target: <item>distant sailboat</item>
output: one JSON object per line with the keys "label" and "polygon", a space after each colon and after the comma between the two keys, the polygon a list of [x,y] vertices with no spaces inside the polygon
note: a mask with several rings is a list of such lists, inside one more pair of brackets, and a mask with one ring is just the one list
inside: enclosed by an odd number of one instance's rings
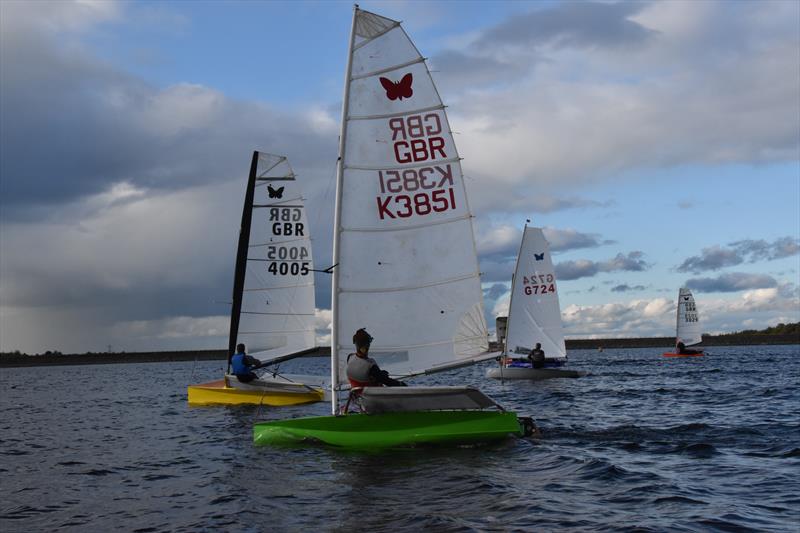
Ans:
{"label": "distant sailboat", "polygon": [[[537,380],[564,377],[580,377],[586,373],[562,368],[567,359],[555,274],[548,244],[541,228],[525,226],[513,278],[505,340],[505,353],[507,357],[501,358],[501,366],[487,370],[487,377],[498,379],[528,379]],[[533,368],[530,362],[514,360],[514,356],[526,358],[538,342],[546,356],[544,368]]]}
{"label": "distant sailboat", "polygon": [[[228,366],[237,343],[245,343],[250,354],[265,363],[274,363],[313,351],[315,347],[315,307],[312,250],[304,204],[295,176],[286,157],[254,152],[244,203],[235,271],[228,351]],[[240,404],[289,405],[323,400],[326,377],[274,375],[262,377],[244,384],[227,372],[223,379],[188,387],[188,402],[194,405],[217,404]]]}
{"label": "distant sailboat", "polygon": [[254,425],[253,436],[255,445],[308,441],[348,447],[377,448],[436,442],[475,442],[521,435],[532,423],[506,411],[478,390],[470,387],[364,387],[349,398],[360,405],[364,413],[346,414],[336,393],[347,388],[346,365],[348,352],[354,351],[350,338],[356,330],[365,326],[375,338],[369,354],[385,370],[397,378],[435,372],[495,357],[488,352],[488,339],[472,225],[460,163],[442,102],[424,60],[398,22],[354,7],[343,107],[335,216],[332,300],[331,392],[333,416],[264,422]]}
{"label": "distant sailboat", "polygon": [[667,352],[662,355],[668,357],[679,357],[704,356],[703,350],[688,349],[685,347],[696,345],[702,342],[702,332],[699,317],[694,298],[691,292],[688,288],[680,288],[679,291],[677,308],[676,345],[674,352]]}

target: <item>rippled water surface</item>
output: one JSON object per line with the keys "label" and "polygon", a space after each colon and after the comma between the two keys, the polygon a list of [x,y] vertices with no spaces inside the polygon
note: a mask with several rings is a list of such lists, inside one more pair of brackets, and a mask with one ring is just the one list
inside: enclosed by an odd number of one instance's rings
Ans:
{"label": "rippled water surface", "polygon": [[[328,413],[328,404],[262,409],[251,407],[188,408],[185,385],[220,377],[220,362],[71,366],[0,370],[0,529],[4,531],[220,531],[384,531],[428,529],[438,531],[566,530],[571,531],[797,531],[800,520],[800,347],[796,346],[712,347],[710,356],[667,360],[658,349],[571,351],[570,366],[591,373],[580,379],[501,383],[483,378],[486,364],[421,379],[418,384],[474,384],[506,407],[533,416],[545,433],[540,440],[514,439],[490,446],[401,450],[364,454],[319,447],[286,449],[254,448],[250,436],[254,420]],[[325,374],[326,359],[306,359],[284,363],[282,371]]]}

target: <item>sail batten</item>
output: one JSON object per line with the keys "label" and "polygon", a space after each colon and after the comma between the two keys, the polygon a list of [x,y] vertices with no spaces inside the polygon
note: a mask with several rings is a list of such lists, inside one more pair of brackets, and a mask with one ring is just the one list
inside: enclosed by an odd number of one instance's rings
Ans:
{"label": "sail batten", "polygon": [[414,65],[421,62],[425,62],[425,58],[421,57],[403,63],[391,66],[374,71],[365,73],[355,76],[351,77],[351,81],[359,80],[365,78],[377,76],[383,74],[404,68]]}

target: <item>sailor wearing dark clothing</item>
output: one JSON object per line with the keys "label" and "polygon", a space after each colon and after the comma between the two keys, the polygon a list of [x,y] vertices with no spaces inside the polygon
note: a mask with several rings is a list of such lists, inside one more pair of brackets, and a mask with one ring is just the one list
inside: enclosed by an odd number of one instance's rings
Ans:
{"label": "sailor wearing dark clothing", "polygon": [[232,371],[239,381],[243,383],[247,383],[259,378],[252,370],[261,365],[261,361],[253,357],[246,354],[246,348],[244,344],[237,344],[237,352],[231,357],[231,365]]}
{"label": "sailor wearing dark clothing", "polygon": [[536,369],[544,367],[545,363],[545,354],[541,347],[541,343],[536,343],[535,348],[531,350],[529,357],[532,364],[532,367]]}
{"label": "sailor wearing dark clothing", "polygon": [[348,355],[347,376],[350,383],[353,388],[371,386],[407,386],[401,381],[395,380],[389,376],[388,372],[381,370],[373,358],[368,357],[369,348],[373,339],[363,328],[357,331],[353,337],[353,342],[356,347],[356,352]]}
{"label": "sailor wearing dark clothing", "polygon": [[682,342],[678,342],[677,345],[677,350],[678,354],[685,355],[695,355],[701,353],[701,351],[686,348],[684,343]]}

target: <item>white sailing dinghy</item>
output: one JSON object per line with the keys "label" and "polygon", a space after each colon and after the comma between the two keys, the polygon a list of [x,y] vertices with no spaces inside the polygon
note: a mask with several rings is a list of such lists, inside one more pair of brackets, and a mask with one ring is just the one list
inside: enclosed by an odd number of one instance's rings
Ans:
{"label": "white sailing dinghy", "polygon": [[[698,314],[694,298],[691,292],[688,288],[680,288],[679,291],[677,307],[676,346],[674,351],[662,354],[667,357],[681,357],[704,356],[703,350],[689,349],[685,347],[696,345],[702,342],[702,332]],[[679,347],[682,344],[684,348]]]}
{"label": "white sailing dinghy", "polygon": [[[567,360],[555,274],[548,244],[541,229],[525,225],[512,284],[504,354],[500,361],[500,366],[487,370],[487,377],[498,379],[524,379],[537,380],[568,377],[573,378],[583,376],[584,372],[562,368]],[[546,357],[544,368],[532,368],[531,363],[517,358],[527,358],[536,343],[540,343]]]}
{"label": "white sailing dinghy", "polygon": [[346,415],[336,392],[347,389],[346,364],[354,331],[366,327],[374,337],[369,356],[394,377],[401,378],[444,370],[495,357],[488,351],[488,338],[472,224],[459,158],[443,105],[424,60],[399,23],[355,7],[346,75],[339,153],[333,256],[331,380],[332,416],[265,422],[254,425],[254,441],[256,445],[313,440],[333,445],[364,448],[391,447],[424,443],[485,441],[523,433],[524,423],[473,387],[367,387],[355,392],[363,413]]}
{"label": "white sailing dinghy", "polygon": [[[308,353],[315,349],[315,305],[312,251],[304,203],[294,174],[286,157],[254,152],[245,196],[235,270],[228,352],[228,367],[237,343],[245,343],[250,354],[266,365]],[[327,376],[262,375],[259,379],[246,383],[239,382],[236,376],[227,373],[220,380],[188,387],[188,402],[193,405],[250,403],[269,405],[290,405],[323,400]]]}

